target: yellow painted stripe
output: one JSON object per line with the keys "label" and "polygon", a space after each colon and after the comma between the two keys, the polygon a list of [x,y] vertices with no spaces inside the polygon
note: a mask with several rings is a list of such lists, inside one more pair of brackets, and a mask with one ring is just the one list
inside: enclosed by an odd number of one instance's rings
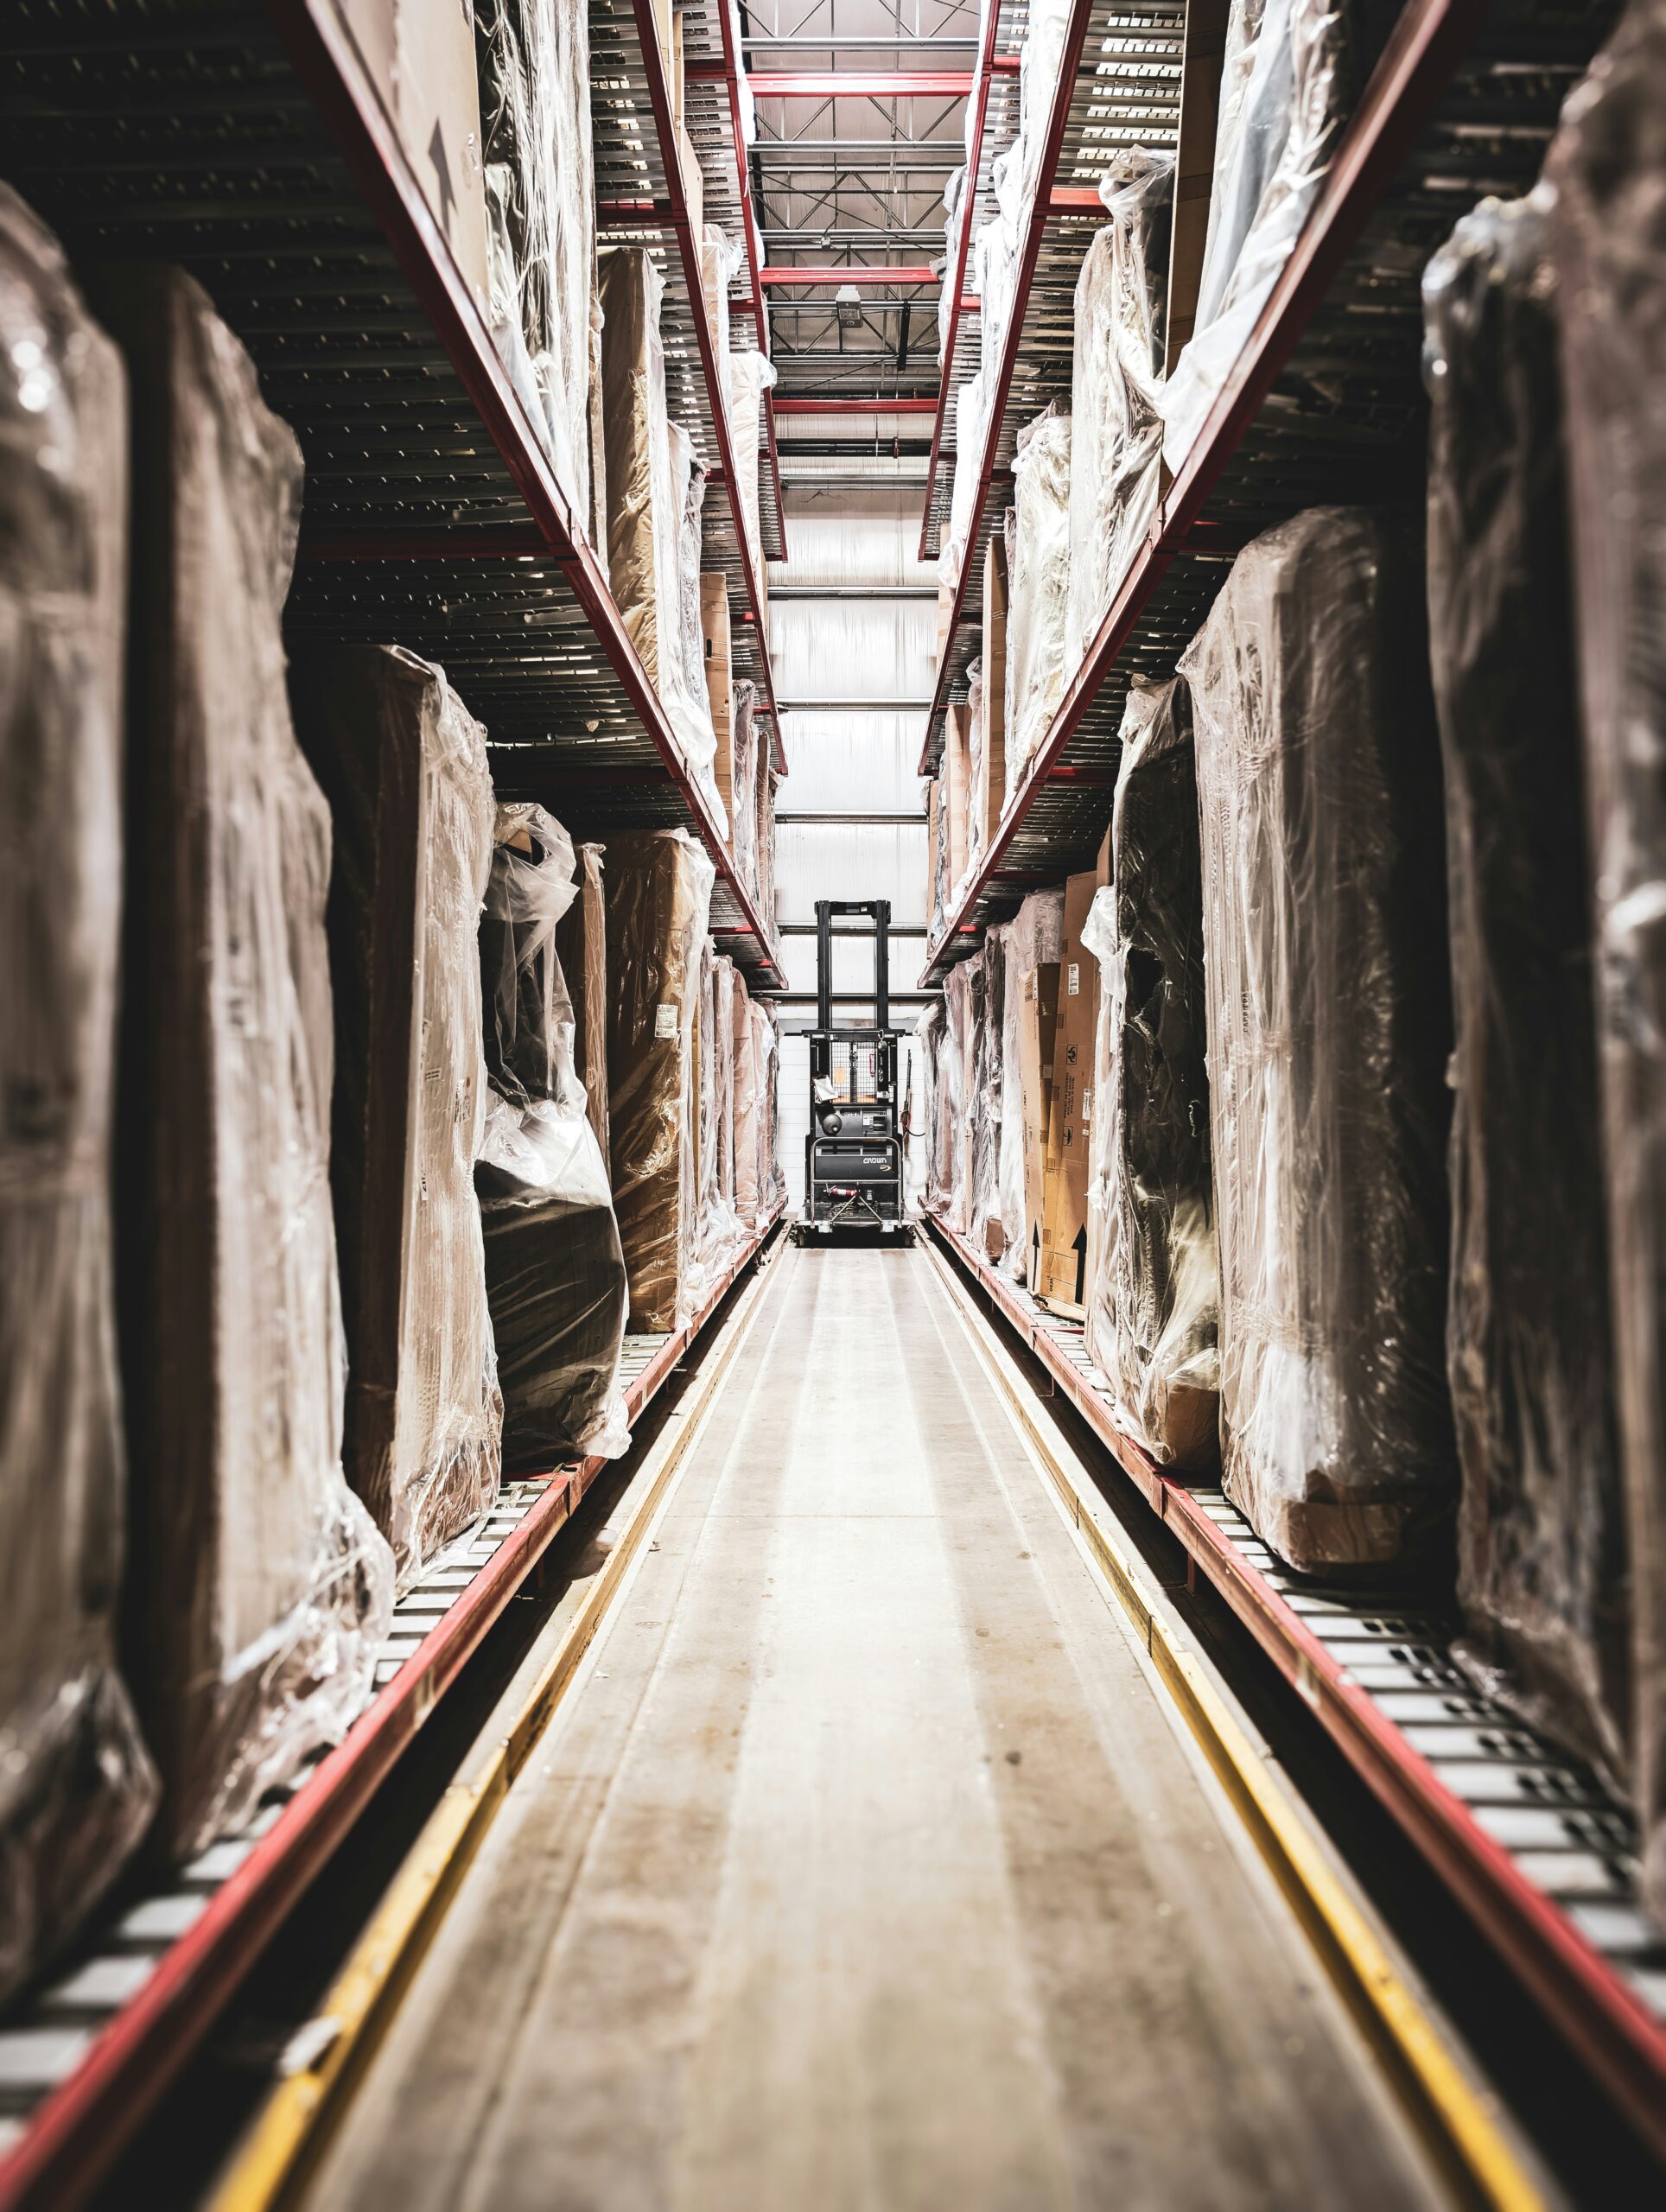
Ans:
{"label": "yellow painted stripe", "polygon": [[767,1277],[766,1270],[747,1290],[733,1322],[677,1414],[678,1427],[652,1446],[660,1461],[638,1495],[627,1494],[628,1519],[516,1715],[475,1779],[447,1789],[316,2016],[334,2031],[309,2063],[274,2087],[209,2200],[209,2212],[266,2212],[296,2202],[321,2157],[513,1782],[550,1722],[622,1580],[700,1431],[721,1380],[752,1329]]}
{"label": "yellow painted stripe", "polygon": [[1424,2139],[1448,2177],[1470,2202],[1504,2212],[1542,2212],[1547,2201],[1504,2129],[1498,2101],[1477,2083],[1395,1963],[1302,1818],[1285,1783],[1223,1700],[1180,1624],[1169,1618],[1145,1564],[1122,1546],[1106,1524],[1106,1508],[1059,1450],[1058,1439],[1038,1414],[1034,1395],[940,1253],[922,1238],[981,1363],[1016,1416],[1091,1560],[1141,1634],[1154,1666],[1299,1919],[1331,1978],[1380,2057]]}

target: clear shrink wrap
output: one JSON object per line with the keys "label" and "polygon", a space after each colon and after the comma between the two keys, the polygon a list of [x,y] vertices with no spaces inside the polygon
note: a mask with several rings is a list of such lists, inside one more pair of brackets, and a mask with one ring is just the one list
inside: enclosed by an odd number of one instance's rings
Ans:
{"label": "clear shrink wrap", "polygon": [[945,1096],[942,1057],[947,1035],[942,1001],[934,998],[919,1014],[914,1029],[914,1063],[919,1077],[918,1103],[911,1090],[908,1120],[911,1132],[921,1135],[924,1141],[924,1172],[919,1195],[919,1210],[936,1213],[942,1205],[944,1155],[938,1144]]}
{"label": "clear shrink wrap", "polygon": [[556,951],[568,988],[575,1027],[572,1055],[587,1096],[587,1111],[607,1171],[610,1154],[607,1050],[607,1003],[603,861],[606,848],[596,842],[578,845],[575,855],[579,873],[577,894],[556,925]]}
{"label": "clear shrink wrap", "polygon": [[1012,925],[1005,925],[989,931],[978,961],[980,975],[975,988],[971,1086],[969,1094],[970,1116],[968,1235],[976,1249],[992,1261],[1001,1260],[1006,1245],[1000,1180],[1002,1136],[1003,1071],[1007,946]]}
{"label": "clear shrink wrap", "polygon": [[[702,950],[696,1033],[696,1174],[698,1188],[697,1255],[690,1300],[696,1309],[703,1305],[737,1251],[742,1234],[733,1202],[733,964],[716,954],[708,937]],[[728,970],[725,988],[722,970]]]}
{"label": "clear shrink wrap", "polygon": [[607,883],[611,1138],[614,1205],[629,1281],[631,1329],[640,1332],[672,1332],[690,1318],[692,1271],[697,1260],[698,1209],[695,1036],[702,945],[706,935],[715,870],[708,855],[682,830],[627,835],[609,842]]}
{"label": "clear shrink wrap", "polygon": [[733,995],[732,1065],[734,1089],[734,1169],[737,1216],[744,1231],[755,1231],[762,1218],[763,1196],[758,1175],[760,1158],[760,1117],[761,1108],[755,1033],[751,1001],[742,978],[736,973]]}
{"label": "clear shrink wrap", "polygon": [[997,1178],[1005,1270],[1019,1281],[1029,1281],[1031,1264],[1031,1224],[1040,1211],[1035,1201],[1046,1135],[1045,1122],[1038,1119],[1039,1093],[1027,1101],[1025,1021],[1035,1019],[1038,971],[1062,961],[1065,921],[1065,891],[1059,887],[1028,894],[1002,935],[1004,944],[1000,1127]]}
{"label": "clear shrink wrap", "polygon": [[1210,212],[1193,332],[1158,397],[1167,464],[1178,474],[1281,272],[1329,170],[1345,127],[1399,10],[1399,0],[1232,0],[1221,86]]}
{"label": "clear shrink wrap", "polygon": [[577,1453],[618,1457],[630,1442],[618,1371],[628,1304],[624,1266],[607,1176],[574,1058],[574,1011],[556,948],[557,926],[579,894],[572,843],[561,824],[536,804],[499,805],[479,940],[489,1095],[474,1174],[485,1244],[486,1280],[503,1403],[504,1465],[544,1471]]}
{"label": "clear shrink wrap", "polygon": [[58,243],[10,189],[0,184],[0,1086],[9,1104],[0,1131],[0,1511],[6,1566],[0,1662],[0,1997],[9,1996],[74,1932],[140,1840],[156,1804],[156,1780],[116,1663],[115,1624],[124,1560],[127,1481],[115,1351],[110,1172],[122,883],[121,726],[127,518],[126,397],[120,357],[86,311]]}
{"label": "clear shrink wrap", "polygon": [[1005,722],[1006,793],[1010,801],[1045,738],[1066,684],[1065,630],[1069,607],[1071,550],[1070,524],[1071,417],[1054,404],[1021,431],[1014,464],[1015,494],[1009,531]]}
{"label": "clear shrink wrap", "polygon": [[705,648],[702,609],[701,564],[706,471],[695,454],[691,439],[679,424],[671,424],[668,431],[680,522],[677,556],[678,636],[681,658],[681,691],[689,705],[684,727],[680,729],[686,759],[722,833],[728,835],[728,813],[716,779],[717,741],[705,676]]}
{"label": "clear shrink wrap", "polygon": [[760,733],[757,740],[756,804],[755,832],[759,914],[773,946],[776,936],[775,840],[776,796],[779,779],[769,760],[767,730]]}
{"label": "clear shrink wrap", "polygon": [[754,1001],[752,1007],[754,1052],[759,1094],[759,1148],[758,1180],[761,1210],[760,1228],[785,1198],[785,1182],[778,1155],[778,1090],[779,1042],[774,1017],[769,1008]]}
{"label": "clear shrink wrap", "polygon": [[971,1144],[976,1099],[976,1039],[983,1005],[982,952],[951,968],[944,983],[946,1040],[941,1064],[945,1071],[949,1125],[946,1133],[946,1162],[944,1180],[944,1206],[950,1226],[963,1236],[970,1233],[971,1213]]}
{"label": "clear shrink wrap", "polygon": [[164,1788],[156,1839],[170,1855],[188,1859],[249,1816],[263,1793],[347,1730],[364,1701],[391,1611],[389,1552],[342,1472],[344,1349],[331,1185],[332,991],[324,910],[331,874],[331,819],[289,720],[281,618],[296,552],[303,472],[296,438],[261,403],[254,365],[194,281],[172,268],[134,268],[109,278],[105,317],[127,354],[132,398],[132,529],[127,719],[128,858],[118,1168],[124,1381],[129,1406],[133,1536],[124,1619],[129,1677]]}
{"label": "clear shrink wrap", "polygon": [[971,287],[979,302],[980,361],[992,391],[999,374],[1014,306],[1024,212],[1019,194],[1021,148],[1015,143],[995,159],[990,174],[996,211],[975,237],[968,270]]}
{"label": "clear shrink wrap", "polygon": [[559,482],[571,499],[575,522],[588,531],[594,510],[590,471],[591,327],[595,226],[588,11],[573,0],[480,0],[474,12],[486,170],[492,332],[500,356],[548,443]]}
{"label": "clear shrink wrap", "polygon": [[719,387],[725,406],[728,404],[728,366],[731,348],[729,294],[733,282],[745,258],[744,248],[716,226],[704,224],[701,246],[701,268],[703,300],[713,337],[714,354],[719,374]]}
{"label": "clear shrink wrap", "polygon": [[1027,206],[1034,200],[1071,10],[1071,0],[1032,0],[1020,61],[1020,116],[1014,150],[1020,199]]}
{"label": "clear shrink wrap", "polygon": [[928,814],[932,843],[931,860],[931,883],[930,941],[933,945],[940,940],[946,924],[946,912],[949,892],[950,828],[948,790],[945,779],[932,779]]}
{"label": "clear shrink wrap", "polygon": [[[692,448],[669,420],[660,318],[664,278],[645,249],[610,245],[599,254],[601,294],[608,568],[611,588],[623,623],[691,770],[722,818],[712,768],[716,748],[703,675],[703,649],[692,682],[684,647],[684,539]],[[695,624],[698,634],[697,559],[693,582]]]}
{"label": "clear shrink wrap", "polygon": [[989,378],[982,367],[954,395],[951,409],[954,427],[952,472],[948,527],[943,539],[938,570],[939,582],[952,589],[958,581],[966,554],[972,511],[981,473],[989,417]]}
{"label": "clear shrink wrap", "polygon": [[1429,690],[1422,564],[1409,531],[1368,510],[1317,507],[1266,533],[1243,550],[1180,668],[1192,694],[1202,841],[1211,1151],[1222,1278],[1220,1353],[1225,1486],[1266,1541],[1298,1569],[1382,1565],[1408,1556],[1452,1510],[1454,1458],[1443,1357],[1447,1232],[1445,1069],[1450,1039],[1439,748]]}
{"label": "clear shrink wrap", "polygon": [[732,444],[736,480],[735,488],[754,571],[761,586],[765,574],[760,501],[760,452],[765,441],[764,395],[778,380],[774,365],[760,350],[749,349],[729,353],[728,380]]}
{"label": "clear shrink wrap", "polygon": [[1428,520],[1431,654],[1445,761],[1455,1047],[1451,1175],[1454,1222],[1447,1358],[1459,1452],[1459,1590],[1472,1637],[1466,1656],[1494,1689],[1612,1777],[1627,1771],[1629,1726],[1623,1504],[1614,1420],[1587,868],[1583,805],[1548,192],[1517,201],[1486,200],[1463,219],[1424,273],[1425,370],[1432,405]]}
{"label": "clear shrink wrap", "polygon": [[948,340],[952,304],[951,289],[957,277],[961,236],[968,214],[968,169],[963,166],[951,173],[944,186],[943,197],[944,210],[944,253],[939,272],[940,293],[938,315],[939,369],[946,367],[948,358]]}
{"label": "clear shrink wrap", "polygon": [[313,648],[297,655],[290,679],[298,731],[330,801],[335,836],[329,908],[336,1054],[332,1173],[337,1212],[349,1361],[346,1458],[352,1483],[392,1544],[402,1590],[494,1500],[500,1476],[502,1413],[474,1170],[486,1108],[479,943],[481,903],[492,863],[495,814],[484,734],[436,667],[397,647]]}
{"label": "clear shrink wrap", "polygon": [[1108,613],[1116,592],[1155,519],[1160,487],[1162,421],[1156,404],[1162,381],[1163,340],[1175,157],[1173,151],[1135,148],[1115,157],[1098,189],[1111,220],[1097,232],[1084,260],[1076,289],[1071,397],[1070,520],[1071,559],[1065,665],[1073,674]]}
{"label": "clear shrink wrap", "polygon": [[1119,1423],[1160,1464],[1199,1471],[1218,1464],[1219,1273],[1211,1166],[1202,866],[1191,705],[1184,682],[1149,684],[1136,677],[1124,709],[1113,817],[1110,887],[1097,892],[1083,939],[1101,970],[1089,1193],[1090,1243],[1097,1261],[1088,1284],[1087,1351],[1109,1380]]}
{"label": "clear shrink wrap", "polygon": [[1666,794],[1659,767],[1666,749],[1666,429],[1660,409],[1666,365],[1666,5],[1633,4],[1586,82],[1569,99],[1546,169],[1555,193],[1552,251],[1565,313],[1560,327],[1594,914],[1616,1400],[1626,1511],[1632,1618],[1632,1775],[1641,1838],[1644,1897],[1657,1924],[1666,1929],[1666,1365],[1663,1365],[1663,1284],[1666,1278]]}
{"label": "clear shrink wrap", "polygon": [[759,886],[757,834],[758,800],[757,787],[760,768],[758,734],[755,715],[757,686],[748,678],[734,686],[731,730],[731,849],[743,887],[755,899]]}
{"label": "clear shrink wrap", "polygon": [[715,1046],[715,1100],[716,1144],[716,1205],[726,1214],[733,1241],[740,1242],[742,1233],[735,1201],[735,1146],[734,1010],[737,981],[733,960],[721,954],[715,957],[712,1033]]}
{"label": "clear shrink wrap", "polygon": [[968,800],[967,806],[967,854],[969,868],[976,863],[983,845],[983,810],[975,804],[975,796],[982,789],[987,730],[983,670],[981,658],[968,665],[967,727]]}

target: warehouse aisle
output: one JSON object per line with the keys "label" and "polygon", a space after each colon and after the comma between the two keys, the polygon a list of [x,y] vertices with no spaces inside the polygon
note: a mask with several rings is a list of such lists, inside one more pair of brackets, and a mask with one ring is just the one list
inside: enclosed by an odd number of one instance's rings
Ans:
{"label": "warehouse aisle", "polygon": [[560,1717],[515,1788],[313,2185],[315,2206],[548,2212],[556,2208],[1376,2208],[1438,2202],[1416,2152],[1271,1884],[1242,1844],[1029,1461],[923,1253],[786,1251],[658,1530],[628,1580]]}

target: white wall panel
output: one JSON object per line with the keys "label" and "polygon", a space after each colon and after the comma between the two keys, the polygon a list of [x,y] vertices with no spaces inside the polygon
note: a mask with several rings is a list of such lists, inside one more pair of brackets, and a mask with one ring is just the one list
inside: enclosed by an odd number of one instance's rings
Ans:
{"label": "white wall panel", "polygon": [[890,899],[895,925],[925,927],[926,825],[796,823],[778,823],[776,850],[777,914],[782,922],[815,922],[815,901],[821,897],[848,899]]}
{"label": "white wall panel", "polygon": [[862,698],[929,702],[932,690],[937,618],[933,602],[896,600],[829,600],[784,601],[771,611],[770,638],[775,690],[781,701]]}
{"label": "white wall panel", "polygon": [[786,813],[847,810],[876,812],[925,811],[925,784],[914,774],[924,728],[920,713],[784,713],[783,735],[792,768],[778,795],[778,810]]}
{"label": "white wall panel", "polygon": [[919,500],[916,494],[910,504],[912,511],[886,516],[870,514],[855,517],[830,511],[831,494],[805,512],[798,501],[792,501],[787,521],[789,562],[768,565],[768,583],[799,588],[816,583],[926,584],[936,589],[937,563],[919,561]]}

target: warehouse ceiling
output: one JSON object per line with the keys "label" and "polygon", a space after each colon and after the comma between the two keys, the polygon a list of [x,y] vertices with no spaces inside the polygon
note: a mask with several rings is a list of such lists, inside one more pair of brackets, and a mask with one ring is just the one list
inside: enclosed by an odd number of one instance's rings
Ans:
{"label": "warehouse ceiling", "polygon": [[[767,270],[920,270],[944,255],[944,184],[963,158],[964,97],[959,92],[825,93],[814,85],[831,73],[891,79],[910,73],[970,73],[976,61],[978,7],[944,0],[757,0],[740,10],[747,66],[755,80],[790,74],[813,79],[808,92],[760,96],[752,182],[762,225]],[[776,282],[766,286],[771,351],[779,375],[778,397],[867,400],[934,397],[938,385],[937,279],[874,283],[870,276],[843,302],[832,281],[802,289]]]}

